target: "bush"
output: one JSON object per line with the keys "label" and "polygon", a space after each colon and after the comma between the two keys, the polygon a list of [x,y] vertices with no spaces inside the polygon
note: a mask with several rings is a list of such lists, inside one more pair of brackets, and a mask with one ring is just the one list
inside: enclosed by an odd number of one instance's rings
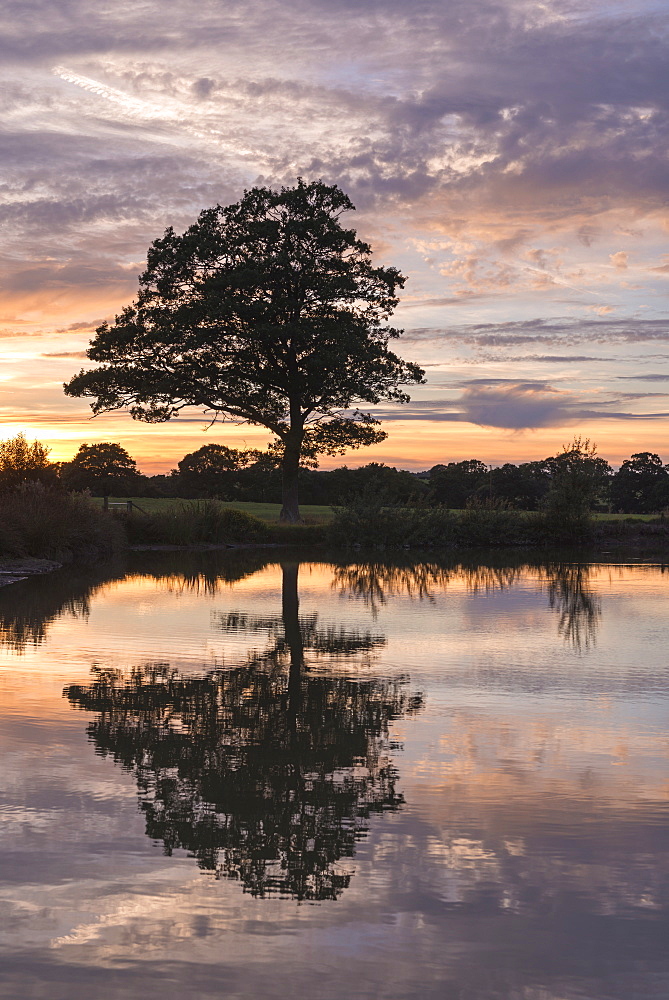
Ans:
{"label": "bush", "polygon": [[528,529],[531,523],[521,513],[510,508],[506,501],[494,498],[488,499],[473,498],[459,515],[457,523],[457,539],[460,544],[467,547],[482,547],[524,544],[528,543]]}
{"label": "bush", "polygon": [[336,509],[334,519],[327,527],[327,539],[331,544],[342,547],[421,548],[450,547],[454,542],[455,517],[444,507],[404,506],[389,504],[384,497],[366,492],[353,499],[346,505]]}
{"label": "bush", "polygon": [[269,540],[275,544],[293,546],[310,546],[322,544],[327,538],[327,530],[325,524],[286,524],[281,523],[269,525]]}
{"label": "bush", "polygon": [[594,533],[594,521],[589,510],[570,508],[559,503],[552,503],[550,495],[545,506],[535,517],[539,538],[546,543],[563,544],[584,543],[592,540]]}
{"label": "bush", "polygon": [[122,528],[113,517],[96,507],[86,495],[67,493],[56,487],[48,487],[36,481],[5,492],[0,495],[0,554],[21,557],[47,558],[62,561],[105,558],[122,548],[125,543]]}
{"label": "bush", "polygon": [[265,522],[247,513],[223,506],[215,500],[204,500],[185,504],[175,505],[166,510],[147,514],[135,511],[124,519],[129,541],[133,544],[161,544],[182,545],[263,542],[269,540],[270,528]]}
{"label": "bush", "polygon": [[505,501],[497,499],[473,499],[465,510],[454,513],[444,507],[404,506],[387,504],[379,495],[362,494],[345,506],[337,508],[333,522],[325,528],[327,539],[332,545],[342,548],[354,547],[399,549],[404,548],[436,549],[544,545],[578,541],[585,537],[585,530],[578,530],[573,521],[557,524],[554,515],[522,512],[511,509]]}

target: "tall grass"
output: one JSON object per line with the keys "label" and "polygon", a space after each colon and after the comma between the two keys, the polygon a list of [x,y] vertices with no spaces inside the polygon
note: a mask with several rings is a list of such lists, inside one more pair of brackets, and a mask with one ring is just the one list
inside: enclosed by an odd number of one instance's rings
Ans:
{"label": "tall grass", "polygon": [[181,545],[239,543],[261,543],[270,540],[270,527],[258,518],[244,512],[226,507],[214,500],[202,500],[172,505],[164,510],[148,513],[134,512],[123,518],[129,542],[133,544],[158,544]]}
{"label": "tall grass", "polygon": [[406,506],[390,504],[381,496],[363,494],[336,510],[335,517],[326,530],[328,542],[342,548],[432,549],[491,548],[514,546],[549,546],[558,544],[581,543],[592,538],[591,523],[588,517],[573,517],[551,509],[537,513],[517,511],[498,499],[473,500],[466,509],[454,512],[442,507]]}
{"label": "tall grass", "polygon": [[0,555],[15,557],[32,557],[53,559],[63,561],[106,558],[123,547],[126,543],[122,526],[111,516],[94,505],[86,495],[68,493],[33,481],[0,494]]}
{"label": "tall grass", "polygon": [[509,507],[504,500],[494,498],[474,499],[468,504],[467,508],[458,513],[456,535],[458,544],[465,547],[492,547],[527,544],[536,535],[536,519]]}
{"label": "tall grass", "polygon": [[346,505],[336,509],[333,519],[326,529],[328,541],[335,546],[344,547],[410,548],[449,547],[454,543],[456,522],[452,513],[446,508],[422,506],[405,506],[389,503],[382,495],[366,492],[354,498]]}

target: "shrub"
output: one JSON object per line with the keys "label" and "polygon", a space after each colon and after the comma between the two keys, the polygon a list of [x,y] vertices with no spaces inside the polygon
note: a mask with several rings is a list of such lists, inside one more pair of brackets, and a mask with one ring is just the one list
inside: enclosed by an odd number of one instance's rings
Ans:
{"label": "shrub", "polygon": [[419,548],[448,547],[453,544],[455,519],[448,509],[441,507],[391,505],[381,495],[364,492],[344,506],[337,508],[333,520],[327,527],[327,539],[331,544],[343,547]]}
{"label": "shrub", "polygon": [[459,514],[457,524],[457,539],[462,546],[481,547],[527,544],[529,523],[521,513],[509,507],[506,501],[496,498],[473,498],[467,505],[466,509]]}
{"label": "shrub", "polygon": [[443,507],[403,506],[387,504],[379,495],[362,494],[346,505],[337,509],[333,521],[325,529],[328,542],[338,547],[387,548],[391,549],[412,548],[434,549],[544,545],[565,541],[577,541],[581,536],[575,536],[571,522],[571,533],[562,535],[547,514],[525,513],[510,508],[506,502],[497,498],[473,499],[465,510],[454,513]]}
{"label": "shrub", "polygon": [[112,516],[96,507],[86,495],[67,493],[56,487],[49,487],[35,481],[0,494],[0,554],[55,559],[62,561],[74,559],[97,559],[106,557],[119,550],[125,543],[122,529]]}
{"label": "shrub", "polygon": [[582,543],[592,540],[594,533],[594,521],[589,510],[574,508],[564,505],[560,501],[552,503],[553,499],[550,494],[543,509],[535,516],[538,533],[541,540],[547,544],[561,544]]}
{"label": "shrub", "polygon": [[327,530],[325,525],[308,523],[300,524],[286,524],[281,523],[269,525],[269,540],[276,544],[294,546],[306,546],[319,545],[327,539]]}
{"label": "shrub", "polygon": [[241,511],[224,507],[215,500],[204,500],[172,506],[167,510],[146,514],[135,512],[124,518],[129,541],[134,544],[164,544],[181,545],[262,542],[268,540],[270,532],[267,524],[258,518]]}

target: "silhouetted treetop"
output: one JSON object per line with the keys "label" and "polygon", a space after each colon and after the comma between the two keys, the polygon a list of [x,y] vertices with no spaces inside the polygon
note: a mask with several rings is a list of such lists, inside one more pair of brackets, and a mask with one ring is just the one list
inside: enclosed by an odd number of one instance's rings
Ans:
{"label": "silhouetted treetop", "polygon": [[321,453],[336,454],[384,439],[371,415],[356,410],[357,405],[408,399],[399,386],[423,381],[423,370],[390,352],[387,343],[401,332],[387,325],[405,279],[395,267],[374,267],[369,246],[340,224],[340,216],[354,207],[339,187],[300,181],[291,189],[252,188],[236,205],[209,208],[182,236],[170,229],[150,246],[138,298],[109,325],[100,326],[87,354],[99,367],[77,374],[64,389],[70,395],[91,397],[94,413],[127,407],[138,420],[165,421],[189,406],[268,428],[278,443],[283,476],[283,520],[298,520],[297,486],[300,458]]}

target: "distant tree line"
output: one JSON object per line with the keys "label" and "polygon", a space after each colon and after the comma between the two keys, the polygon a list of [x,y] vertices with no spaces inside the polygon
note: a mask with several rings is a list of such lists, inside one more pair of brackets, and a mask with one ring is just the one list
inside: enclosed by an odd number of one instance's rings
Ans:
{"label": "distant tree line", "polygon": [[[554,457],[519,464],[507,463],[493,468],[476,459],[438,464],[426,471],[414,473],[374,462],[358,468],[339,467],[328,472],[306,467],[300,469],[300,494],[306,504],[339,505],[365,493],[386,499],[388,503],[440,505],[459,510],[478,503],[496,503],[520,510],[540,510],[549,504],[625,513],[658,513],[669,508],[669,469],[655,453],[639,452],[624,461],[616,472],[588,442],[578,438]],[[252,450],[238,450],[214,442],[186,455],[168,475],[145,476],[138,471],[136,462],[120,444],[109,442],[82,444],[70,462],[50,463],[47,449],[39,442],[28,442],[23,434],[0,444],[0,491],[36,481],[94,495],[196,498],[217,498],[223,500],[281,502],[281,475],[276,455]]]}

